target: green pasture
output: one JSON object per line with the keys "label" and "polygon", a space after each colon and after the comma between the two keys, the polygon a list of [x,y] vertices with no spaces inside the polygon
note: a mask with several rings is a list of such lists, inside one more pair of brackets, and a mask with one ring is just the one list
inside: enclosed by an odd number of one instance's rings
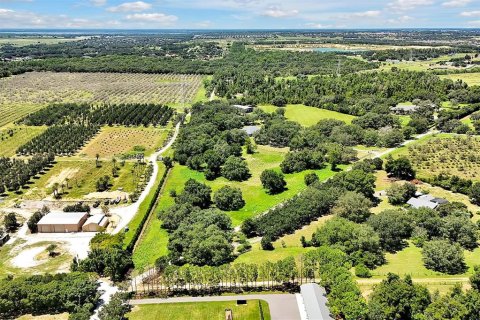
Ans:
{"label": "green pasture", "polygon": [[[288,105],[285,107],[285,117],[289,120],[291,120],[299,123],[303,126],[310,126],[315,125],[319,121],[323,119],[335,119],[343,121],[349,124],[355,118],[354,116],[337,112],[299,104],[297,105]],[[262,105],[258,107],[266,112],[271,113],[275,111],[278,107],[271,105]]]}
{"label": "green pasture", "polygon": [[[46,127],[17,126],[12,125],[0,129],[0,156],[9,157],[14,156],[18,148],[31,140],[45,131]],[[9,134],[14,133],[11,135]]]}
{"label": "green pasture", "polygon": [[[135,306],[131,312],[126,315],[129,320],[155,320],[159,319],[178,320],[225,320],[225,309],[231,309],[233,314],[233,319],[238,320],[256,320],[260,319],[271,320],[268,304],[262,300],[248,300],[246,305],[237,305],[235,301],[213,302],[183,303],[170,303],[162,304],[140,305]],[[260,310],[259,303],[261,303],[263,312],[263,317]]]}

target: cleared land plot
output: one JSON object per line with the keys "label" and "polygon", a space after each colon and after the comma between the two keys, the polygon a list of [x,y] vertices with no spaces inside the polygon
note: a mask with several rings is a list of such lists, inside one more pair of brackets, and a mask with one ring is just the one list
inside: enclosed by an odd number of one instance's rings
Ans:
{"label": "cleared land plot", "polygon": [[333,217],[332,215],[322,217],[308,225],[296,231],[292,234],[286,235],[280,238],[273,243],[275,249],[272,251],[266,251],[261,249],[259,238],[255,239],[251,250],[239,256],[233,263],[252,263],[261,264],[268,261],[275,262],[288,257],[292,256],[299,262],[302,255],[316,248],[311,247],[303,248],[300,239],[303,235],[307,240],[311,239],[313,233],[327,221]]}
{"label": "cleared land plot", "polygon": [[[182,303],[157,304],[151,305],[137,305],[131,312],[127,314],[127,318],[133,320],[155,320],[159,319],[178,320],[189,320],[193,319],[200,320],[225,320],[225,309],[231,309],[233,313],[233,319],[244,320],[256,320],[260,319],[271,320],[268,305],[265,301],[257,300],[249,300],[246,305],[237,305],[235,301],[221,302]],[[262,303],[263,318],[261,314],[259,303]]]}
{"label": "cleared land plot", "polygon": [[461,68],[452,66],[440,65],[439,62],[447,62],[454,58],[458,58],[465,57],[465,53],[461,53],[453,55],[444,55],[437,58],[426,60],[407,61],[403,61],[396,63],[383,63],[379,70],[391,70],[392,67],[395,67],[399,69],[414,71],[441,70],[461,70],[466,68]]}
{"label": "cleared land plot", "polygon": [[0,156],[10,157],[15,155],[17,149],[35,137],[39,135],[46,130],[46,127],[15,126],[3,128],[5,129],[0,129]]}
{"label": "cleared land plot", "polygon": [[[307,126],[306,127],[314,125],[319,121],[323,119],[335,119],[343,121],[349,124],[355,117],[350,115],[328,110],[312,107],[307,106],[299,104],[300,105],[288,105],[285,107],[285,117],[289,120],[297,122],[303,126]],[[275,111],[277,107],[270,105],[264,105],[258,107],[266,112],[271,113]]]}
{"label": "cleared land plot", "polygon": [[[174,204],[174,199],[168,193],[174,189],[177,193],[181,192],[186,181],[191,178],[205,183],[211,187],[213,192],[226,185],[241,188],[246,206],[238,211],[226,212],[231,218],[234,226],[239,226],[246,219],[264,212],[284,201],[291,198],[306,187],[304,183],[304,177],[309,171],[285,175],[288,190],[276,195],[270,195],[261,187],[260,174],[266,169],[278,168],[288,150],[258,145],[258,152],[252,155],[243,154],[252,174],[249,180],[242,182],[234,182],[221,178],[211,181],[207,181],[202,172],[194,171],[185,166],[176,165],[169,174],[165,187],[160,196],[160,200],[156,213]],[[133,258],[137,268],[151,266],[157,258],[167,253],[168,234],[160,228],[162,222],[153,220],[148,226],[134,253]],[[315,171],[322,181],[336,174],[328,168]]]}
{"label": "cleared land plot", "polygon": [[111,127],[103,127],[99,135],[98,135],[87,144],[78,154],[82,157],[95,158],[98,153],[101,158],[106,158],[110,159],[115,156],[117,157],[131,153],[134,153],[134,147],[142,147],[145,149],[144,153],[147,156],[154,152],[157,148],[161,147],[168,134],[168,130],[164,129],[137,127],[139,128]]}
{"label": "cleared land plot", "polygon": [[469,86],[480,85],[480,73],[464,73],[462,74],[457,74],[443,75],[439,77],[442,79],[450,79],[454,81],[459,80],[461,80],[469,85]]}
{"label": "cleared land plot", "polygon": [[461,284],[468,287],[468,278],[473,272],[473,266],[480,264],[480,248],[470,251],[464,251],[465,259],[468,269],[466,273],[458,275],[450,275],[444,274],[427,269],[423,264],[422,257],[422,249],[410,244],[408,247],[394,254],[388,253],[386,255],[387,263],[372,271],[372,278],[368,279],[357,279],[361,289],[366,294],[370,293],[374,285],[384,279],[389,272],[398,274],[402,276],[411,275],[414,282],[419,283],[427,287],[432,293],[437,289],[443,294],[448,292],[455,284]]}
{"label": "cleared land plot", "polygon": [[18,240],[13,243],[5,245],[0,248],[0,276],[3,278],[10,274],[14,275],[18,275],[42,273],[49,273],[68,272],[73,257],[68,252],[64,247],[62,243],[56,242],[58,255],[54,257],[49,257],[46,248],[46,247],[54,242],[39,242],[29,246],[25,246],[23,241]]}
{"label": "cleared land plot", "polygon": [[[108,175],[112,177],[112,170],[113,164],[109,161],[103,161],[101,167],[97,168],[94,160],[72,160],[60,159],[51,169],[37,179],[34,179],[32,184],[30,184],[23,194],[15,197],[23,199],[34,200],[40,200],[45,198],[51,196],[51,188],[56,183],[65,184],[63,199],[83,199],[86,195],[96,192],[96,181],[101,177]],[[112,178],[113,186],[109,189],[113,191],[122,188],[123,192],[129,193],[133,192],[135,187],[133,170],[135,162],[126,162],[124,168],[118,162],[116,166],[120,168],[118,178]],[[66,187],[67,178],[69,187]]]}
{"label": "cleared land plot", "polygon": [[68,320],[69,316],[69,314],[67,313],[61,313],[63,314],[49,315],[34,316],[32,315],[25,315],[18,318],[15,320]]}
{"label": "cleared land plot", "polygon": [[0,126],[16,120],[49,104],[56,103],[108,103],[113,104],[130,103],[181,104],[184,100],[188,103],[194,100],[202,83],[202,76],[194,75],[154,74],[127,74],[105,73],[69,73],[34,72],[0,79],[0,107],[2,111],[0,118]]}
{"label": "cleared land plot", "polygon": [[400,149],[393,153],[396,156],[404,155],[410,159],[420,178],[431,177],[439,174],[443,172],[465,178],[475,180],[480,180],[480,175],[478,174],[480,167],[480,156],[478,153],[480,146],[480,140],[479,138],[462,135],[446,134],[428,136]]}

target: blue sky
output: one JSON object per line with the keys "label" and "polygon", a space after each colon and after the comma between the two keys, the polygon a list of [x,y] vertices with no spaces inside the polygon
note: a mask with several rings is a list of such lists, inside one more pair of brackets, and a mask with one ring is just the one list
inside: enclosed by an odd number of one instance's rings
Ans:
{"label": "blue sky", "polygon": [[112,28],[125,29],[202,28],[217,29],[270,28],[274,29],[295,28],[304,29],[355,28],[399,28],[442,27],[465,28],[480,27],[480,0],[317,0],[266,0],[152,0],[138,1],[106,0],[0,0],[0,28]]}

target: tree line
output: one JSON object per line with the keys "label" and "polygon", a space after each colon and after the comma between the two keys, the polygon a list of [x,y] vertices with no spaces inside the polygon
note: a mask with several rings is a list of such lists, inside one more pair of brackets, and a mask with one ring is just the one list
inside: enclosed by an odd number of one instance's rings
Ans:
{"label": "tree line", "polygon": [[77,124],[112,125],[139,126],[144,125],[165,126],[174,114],[173,109],[167,106],[155,104],[125,104],[105,105],[77,104],[71,103],[69,104],[51,105],[26,116],[18,122],[24,124],[34,126],[50,125]]}
{"label": "tree line", "polygon": [[72,155],[99,131],[100,127],[95,125],[68,124],[70,125],[57,125],[50,127],[44,132],[18,148],[16,152],[21,155],[32,155],[46,153],[50,153],[58,155]]}
{"label": "tree line", "polygon": [[17,192],[28,183],[31,178],[42,172],[46,168],[51,165],[55,158],[54,154],[50,152],[51,153],[37,154],[27,160],[11,158],[0,157],[0,195],[7,191],[12,192]]}
{"label": "tree line", "polygon": [[98,286],[97,279],[90,274],[82,273],[72,273],[68,274],[22,276],[14,278],[10,277],[0,280],[0,316],[4,319],[13,319],[22,315],[31,314],[56,314],[66,312],[70,314],[69,319],[74,320],[85,320],[89,319],[99,299],[100,294],[97,290]]}

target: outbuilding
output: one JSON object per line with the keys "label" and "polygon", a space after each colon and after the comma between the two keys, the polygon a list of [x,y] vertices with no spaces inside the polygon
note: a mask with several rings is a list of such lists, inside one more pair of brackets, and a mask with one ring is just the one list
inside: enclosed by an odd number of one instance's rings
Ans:
{"label": "outbuilding", "polygon": [[82,230],[82,227],[88,218],[88,213],[84,212],[51,212],[41,218],[41,219],[38,223],[38,233],[63,233],[78,232]]}
{"label": "outbuilding", "polygon": [[246,126],[242,128],[243,131],[247,133],[248,136],[252,136],[261,129],[259,126]]}
{"label": "outbuilding", "polygon": [[249,113],[253,112],[254,108],[252,105],[233,105],[233,107],[238,109],[239,110],[244,113]]}
{"label": "outbuilding", "polygon": [[105,229],[108,225],[109,222],[107,217],[103,214],[95,214],[88,218],[85,223],[82,227],[83,232],[98,232]]}
{"label": "outbuilding", "polygon": [[300,286],[301,297],[302,297],[304,310],[306,314],[306,319],[311,320],[332,320],[334,319],[331,315],[327,305],[328,301],[327,302],[326,292],[325,288],[321,287],[315,283],[309,283]]}

